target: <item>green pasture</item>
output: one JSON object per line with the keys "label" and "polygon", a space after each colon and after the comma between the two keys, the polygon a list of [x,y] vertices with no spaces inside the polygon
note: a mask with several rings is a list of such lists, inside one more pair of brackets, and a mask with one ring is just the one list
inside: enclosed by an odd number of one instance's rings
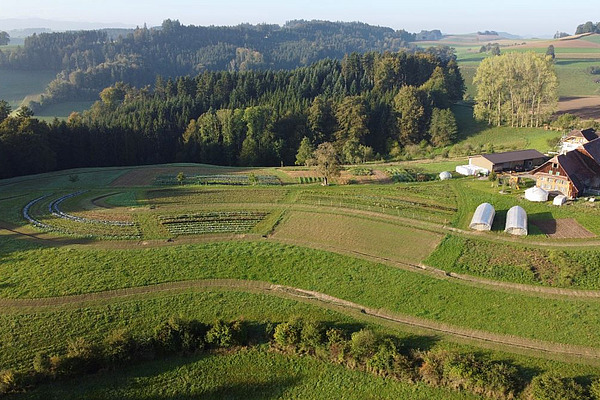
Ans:
{"label": "green pasture", "polygon": [[43,107],[43,109],[35,114],[35,117],[39,119],[44,120],[49,122],[55,118],[62,119],[67,119],[72,112],[78,112],[80,113],[88,109],[93,105],[94,101],[83,101],[79,102],[67,102],[49,105],[50,106]]}
{"label": "green pasture", "polygon": [[560,132],[551,131],[539,128],[523,128],[501,127],[489,126],[484,123],[475,121],[473,117],[473,111],[472,107],[461,105],[456,105],[452,109],[457,120],[459,141],[454,145],[460,147],[471,146],[473,155],[483,153],[528,149],[534,149],[544,152],[552,150],[548,144],[548,140],[551,140],[561,136]]}
{"label": "green pasture", "polygon": [[18,108],[27,96],[36,95],[43,93],[48,85],[56,76],[56,72],[52,71],[22,71],[0,70],[0,99],[8,101],[13,110]]}
{"label": "green pasture", "polygon": [[0,274],[3,278],[0,293],[1,297],[36,297],[59,296],[193,279],[231,279],[260,280],[318,291],[366,305],[464,327],[562,343],[594,346],[600,342],[600,331],[597,318],[598,300],[552,300],[519,294],[510,294],[477,288],[434,278],[359,259],[301,247],[281,244],[271,241],[213,243],[127,250],[80,249],[71,247],[31,248],[21,240],[5,237],[0,246],[1,261]]}
{"label": "green pasture", "polygon": [[[295,316],[324,322],[328,326],[341,326],[354,331],[368,326],[383,334],[393,334],[406,348],[428,350],[447,350],[457,352],[477,352],[479,357],[507,362],[516,366],[525,380],[538,373],[549,370],[568,376],[588,377],[600,374],[597,367],[572,364],[491,350],[477,349],[468,344],[451,343],[439,336],[411,332],[409,327],[374,324],[369,318],[354,314],[347,315],[312,304],[264,294],[224,289],[209,289],[198,291],[156,295],[92,303],[82,307],[64,306],[39,310],[14,311],[4,308],[0,316],[0,337],[3,341],[0,362],[3,368],[29,369],[36,352],[43,351],[51,354],[64,352],[68,341],[82,336],[93,342],[101,340],[112,330],[126,329],[136,338],[151,334],[156,326],[173,316],[210,323],[219,318],[229,320],[242,318],[250,323],[251,329],[264,329],[266,324],[286,321]],[[204,393],[212,383],[227,380],[235,388],[238,384],[251,393],[253,386],[263,387],[259,382],[243,379],[244,374],[238,375],[237,370],[266,379],[272,379],[282,374],[287,377],[300,375],[300,381],[291,390],[303,399],[302,382],[312,382],[309,377],[317,373],[322,386],[326,389],[322,397],[326,399],[331,384],[339,385],[342,378],[347,375],[355,381],[348,393],[356,393],[359,399],[372,390],[385,394],[390,389],[390,397],[410,395],[411,399],[419,393],[430,398],[478,398],[472,396],[430,387],[420,384],[415,385],[380,379],[365,373],[356,372],[308,357],[285,356],[265,351],[264,347],[219,354],[209,354],[152,361],[66,382],[60,382],[44,386],[23,395],[19,398],[105,398],[137,398],[142,395],[154,396],[156,390],[169,390],[172,396],[186,395],[191,388],[187,379],[173,380],[165,378],[173,374],[182,375],[189,368],[208,359],[211,370],[216,371],[214,376],[207,371],[195,375],[193,389],[195,394]],[[277,362],[271,360],[263,371],[263,359],[277,357]],[[280,363],[288,363],[291,369],[285,368]],[[260,369],[252,369],[251,364],[258,365]]]}
{"label": "green pasture", "polygon": [[423,384],[413,384],[388,380],[362,372],[350,370],[343,366],[331,364],[308,357],[288,356],[260,349],[231,353],[172,358],[153,362],[97,376],[77,379],[77,381],[43,386],[29,393],[13,397],[17,399],[79,399],[83,398],[104,399],[190,399],[194,398],[211,399],[231,399],[235,398],[252,399],[297,399],[301,398],[328,399],[342,397],[346,399],[395,398],[422,400],[449,399],[479,399],[479,396],[430,387]]}

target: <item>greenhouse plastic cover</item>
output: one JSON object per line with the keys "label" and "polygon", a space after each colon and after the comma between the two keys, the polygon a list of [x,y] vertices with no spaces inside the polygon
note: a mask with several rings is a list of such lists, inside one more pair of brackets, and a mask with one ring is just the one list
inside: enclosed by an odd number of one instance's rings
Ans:
{"label": "greenhouse plastic cover", "polygon": [[514,235],[527,235],[528,233],[527,215],[525,211],[522,207],[518,206],[513,206],[508,212],[506,218],[505,232]]}
{"label": "greenhouse plastic cover", "polygon": [[487,231],[491,230],[493,222],[495,215],[495,209],[491,204],[487,203],[483,203],[478,206],[474,213],[473,217],[469,226],[472,229],[482,231],[488,230]]}
{"label": "greenhouse plastic cover", "polygon": [[480,173],[484,174],[488,174],[489,172],[488,170],[480,167],[478,167],[471,165],[460,165],[455,168],[455,171],[460,174],[466,176],[471,176],[476,175]]}
{"label": "greenhouse plastic cover", "polygon": [[447,171],[444,171],[439,174],[440,181],[441,180],[447,180],[452,179],[452,177],[451,173]]}
{"label": "greenhouse plastic cover", "polygon": [[552,204],[560,206],[566,203],[567,199],[568,198],[564,195],[559,195],[555,197]]}

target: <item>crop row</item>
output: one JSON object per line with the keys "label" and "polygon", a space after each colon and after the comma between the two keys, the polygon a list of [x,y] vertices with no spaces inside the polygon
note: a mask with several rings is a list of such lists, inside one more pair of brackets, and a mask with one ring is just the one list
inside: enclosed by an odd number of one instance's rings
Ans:
{"label": "crop row", "polygon": [[170,233],[175,234],[193,234],[216,233],[223,233],[227,232],[238,233],[248,232],[261,221],[265,218],[268,213],[264,212],[246,211],[211,212],[188,215],[170,216],[163,216],[159,217],[160,222],[165,226]]}
{"label": "crop row", "polygon": [[255,175],[251,174],[249,175],[199,175],[187,176],[181,181],[178,180],[176,176],[171,175],[159,176],[155,179],[155,184],[160,185],[176,185],[180,184],[211,185],[251,185],[255,184],[266,185],[281,185],[281,181],[275,175]]}
{"label": "crop row", "polygon": [[[71,194],[49,202],[46,208],[40,203],[52,195],[44,195],[29,202],[23,209],[23,217],[33,225],[42,230],[67,235],[81,236],[91,238],[116,239],[136,239],[142,237],[139,228],[136,224],[124,225],[117,225],[101,223],[84,223],[78,219],[66,218],[59,214],[60,210],[57,204],[76,194]],[[48,212],[43,211],[47,208]]]}
{"label": "crop row", "polygon": [[322,182],[323,179],[321,177],[307,176],[305,177],[298,177],[298,182],[301,184],[306,184],[311,183]]}
{"label": "crop row", "polygon": [[136,226],[133,222],[120,221],[108,220],[94,219],[76,216],[71,214],[66,213],[60,210],[59,205],[64,201],[68,199],[79,195],[85,193],[85,191],[81,191],[73,193],[64,196],[49,203],[48,209],[51,214],[58,218],[66,219],[77,222],[82,223],[102,224],[106,225],[121,226]]}
{"label": "crop row", "polygon": [[320,192],[303,191],[298,197],[299,202],[324,206],[335,206],[362,209],[373,211],[378,211],[389,214],[396,214],[400,216],[421,219],[431,220],[439,222],[447,222],[453,215],[457,209],[445,205],[405,199],[363,195],[330,195]]}

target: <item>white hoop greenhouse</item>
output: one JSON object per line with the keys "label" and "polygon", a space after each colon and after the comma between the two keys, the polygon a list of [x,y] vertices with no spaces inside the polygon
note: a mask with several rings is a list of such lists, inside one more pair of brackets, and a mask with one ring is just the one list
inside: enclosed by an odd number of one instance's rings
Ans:
{"label": "white hoop greenhouse", "polygon": [[478,206],[474,213],[473,217],[469,226],[472,229],[480,231],[487,231],[491,230],[493,222],[495,215],[495,209],[491,204],[487,203],[483,203]]}
{"label": "white hoop greenhouse", "polygon": [[505,232],[513,235],[517,235],[526,236],[528,232],[527,214],[523,208],[519,206],[514,206],[508,211],[506,219]]}

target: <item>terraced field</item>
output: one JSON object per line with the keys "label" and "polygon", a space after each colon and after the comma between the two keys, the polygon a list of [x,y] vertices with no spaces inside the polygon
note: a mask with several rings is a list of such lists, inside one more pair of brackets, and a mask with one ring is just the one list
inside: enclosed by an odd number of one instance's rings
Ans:
{"label": "terraced field", "polygon": [[[0,182],[0,331],[2,368],[27,369],[38,351],[62,352],[67,346],[65,338],[85,337],[96,341],[114,329],[128,327],[135,331],[148,331],[169,316],[184,315],[204,320],[243,317],[262,323],[276,323],[298,312],[320,319],[355,324],[370,324],[383,332],[419,337],[412,346],[428,348],[428,337],[434,337],[435,346],[466,351],[483,347],[490,358],[511,360],[529,373],[522,374],[526,382],[544,370],[580,377],[600,376],[599,325],[596,312],[599,303],[600,241],[596,237],[577,239],[551,239],[532,228],[532,236],[518,242],[498,229],[483,235],[464,230],[475,206],[484,201],[493,202],[498,212],[497,224],[502,225],[504,210],[517,203],[525,206],[532,220],[571,218],[596,235],[600,234],[600,212],[590,203],[579,202],[563,208],[522,202],[518,192],[502,195],[486,181],[463,179],[440,182],[411,182],[323,187],[296,183],[290,178],[275,186],[267,182],[237,186],[227,184],[133,185],[123,176],[143,176],[146,183],[164,174],[166,167],[115,170],[79,170],[79,183],[70,182],[67,172]],[[287,358],[254,348],[246,360],[242,353],[204,356],[192,362],[156,361],[141,367],[164,371],[147,381],[149,395],[159,382],[172,381],[171,368],[190,368],[196,374],[232,361],[259,375],[264,373],[250,367],[251,363],[283,363]],[[65,397],[100,392],[106,383],[91,376],[80,393],[68,384],[42,388]],[[301,395],[315,378],[313,361],[307,361],[306,368],[290,396]],[[202,384],[188,393],[175,383],[174,396],[189,393],[217,397],[215,389]],[[472,398],[427,386],[419,391],[435,398]],[[404,383],[389,388],[392,394],[421,387]],[[113,393],[137,393],[129,380]],[[224,176],[220,168],[185,166],[214,172],[215,179]],[[350,391],[356,397],[372,384],[366,381]],[[446,162],[427,166],[432,173],[448,167]],[[407,170],[404,166],[374,167],[378,170]],[[266,175],[283,176],[282,171],[265,170]],[[242,170],[231,170],[225,175],[244,175]],[[123,376],[136,376],[133,368]],[[273,391],[286,385],[275,383]]]}

